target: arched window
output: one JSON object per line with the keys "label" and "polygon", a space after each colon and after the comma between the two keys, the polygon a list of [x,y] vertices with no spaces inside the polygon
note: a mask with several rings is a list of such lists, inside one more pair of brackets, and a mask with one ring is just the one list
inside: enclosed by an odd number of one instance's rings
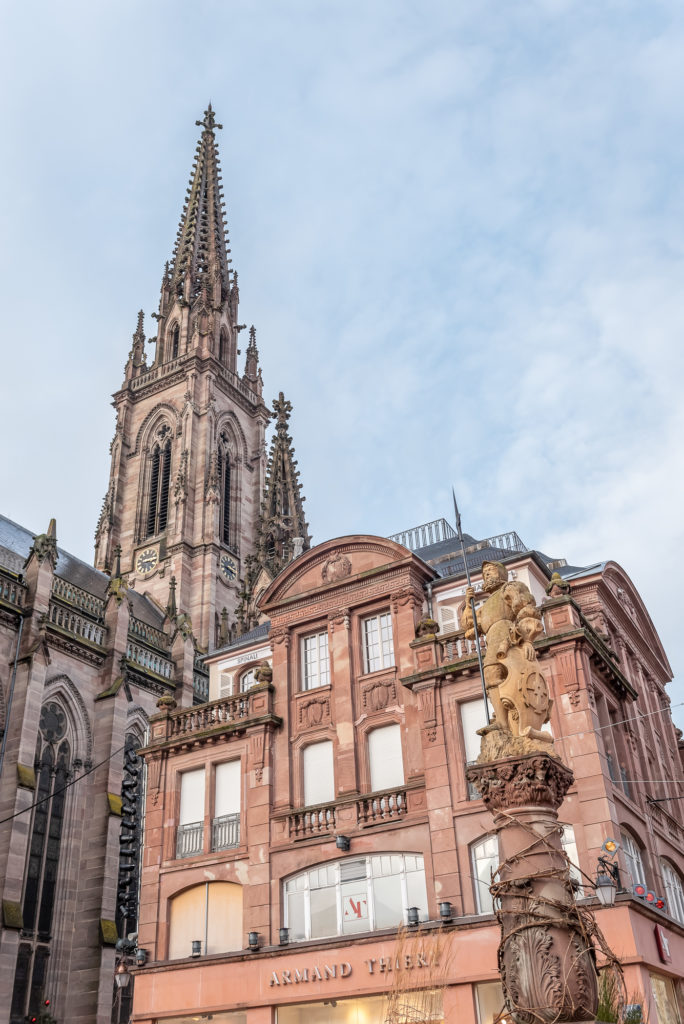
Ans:
{"label": "arched window", "polygon": [[218,358],[221,363],[225,364],[227,352],[227,337],[225,329],[221,329],[219,339],[219,347]]}
{"label": "arched window", "polygon": [[180,335],[180,329],[178,324],[174,324],[171,333],[171,341],[169,355],[170,360],[179,357]]}
{"label": "arched window", "polygon": [[228,882],[207,882],[191,887],[170,900],[169,948],[168,959],[177,959],[191,957],[193,941],[200,941],[201,956],[242,949],[244,945],[242,929],[243,907],[242,886]]}
{"label": "arched window", "polygon": [[240,676],[239,685],[239,690],[242,694],[248,692],[257,682],[254,669],[249,669]]}
{"label": "arched window", "polygon": [[415,854],[388,853],[374,856],[352,857],[317,865],[290,878],[284,883],[284,922],[290,933],[290,939],[294,941],[365,932],[407,924],[407,908],[418,907],[419,920],[428,920],[427,895],[423,857]]}
{"label": "arched window", "polygon": [[171,440],[168,436],[170,429],[165,426],[159,431],[150,456],[149,473],[149,494],[145,536],[150,537],[162,532],[166,528],[168,515],[168,506],[171,464]]}
{"label": "arched window", "polygon": [[53,700],[43,705],[36,754],[36,803],[33,818],[23,903],[23,932],[17,958],[10,1019],[24,1019],[25,1014],[40,1013],[47,960],[49,956],[56,886],[67,792],[65,786],[71,776],[71,746],[67,737],[68,721],[64,709]]}
{"label": "arched window", "polygon": [[628,883],[632,886],[639,883],[646,884],[646,877],[640,849],[637,843],[629,833],[623,831],[621,834],[621,840],[622,850],[624,855],[628,877]]}
{"label": "arched window", "polygon": [[684,924],[684,887],[681,877],[671,864],[663,860],[660,863],[665,892],[665,896],[667,907],[667,912],[680,923]]}
{"label": "arched window", "polygon": [[221,543],[231,547],[231,529],[232,525],[231,508],[231,486],[232,480],[230,454],[226,435],[222,433],[219,440],[218,457],[218,470],[221,501],[220,537]]}
{"label": "arched window", "polygon": [[477,914],[488,914],[493,912],[493,902],[490,890],[492,875],[496,870],[499,864],[498,839],[494,834],[470,846],[471,857],[472,873],[474,883]]}

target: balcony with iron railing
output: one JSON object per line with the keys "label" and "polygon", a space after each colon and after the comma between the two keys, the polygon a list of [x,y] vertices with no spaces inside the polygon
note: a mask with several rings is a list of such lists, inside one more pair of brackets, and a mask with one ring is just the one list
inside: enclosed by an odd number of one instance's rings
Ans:
{"label": "balcony with iron railing", "polygon": [[203,851],[204,826],[202,821],[178,825],[176,836],[176,858],[180,859],[200,855]]}
{"label": "balcony with iron railing", "polygon": [[212,852],[216,852],[238,847],[240,843],[240,813],[231,813],[214,818],[212,822],[211,831],[211,848]]}

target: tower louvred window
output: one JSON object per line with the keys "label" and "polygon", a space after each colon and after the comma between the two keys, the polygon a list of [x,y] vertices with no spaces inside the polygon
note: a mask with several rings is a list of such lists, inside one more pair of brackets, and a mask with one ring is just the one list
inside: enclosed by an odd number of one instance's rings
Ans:
{"label": "tower louvred window", "polygon": [[217,464],[220,484],[221,504],[220,536],[222,543],[229,546],[231,542],[231,468],[229,454],[225,444],[225,439],[222,434],[218,454]]}
{"label": "tower louvred window", "polygon": [[168,517],[168,505],[171,463],[171,443],[169,439],[164,442],[156,444],[151,455],[148,512],[146,526],[146,536],[153,536],[161,532],[166,528]]}

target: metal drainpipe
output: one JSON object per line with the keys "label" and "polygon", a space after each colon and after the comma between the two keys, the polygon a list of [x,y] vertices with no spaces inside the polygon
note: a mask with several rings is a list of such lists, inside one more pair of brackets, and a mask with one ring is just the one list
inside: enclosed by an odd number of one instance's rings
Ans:
{"label": "metal drainpipe", "polygon": [[22,614],[19,624],[19,628],[15,651],[9,694],[5,720],[5,724],[0,751],[0,776],[2,773],[6,744],[9,727],[10,715],[16,676],[17,666],[24,621],[24,617]]}

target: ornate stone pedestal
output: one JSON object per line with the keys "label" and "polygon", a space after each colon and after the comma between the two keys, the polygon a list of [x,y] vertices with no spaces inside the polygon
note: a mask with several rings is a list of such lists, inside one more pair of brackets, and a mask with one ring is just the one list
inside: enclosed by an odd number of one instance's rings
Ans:
{"label": "ornate stone pedestal", "polygon": [[477,787],[493,816],[499,844],[500,869],[492,890],[502,931],[499,949],[499,965],[507,1009],[515,1024],[577,1024],[594,1020],[599,1002],[594,950],[591,938],[591,920],[576,908],[568,872],[568,862],[562,850],[557,811],[574,778],[571,771],[557,758],[547,753],[532,753],[476,765],[467,770],[467,779]]}

